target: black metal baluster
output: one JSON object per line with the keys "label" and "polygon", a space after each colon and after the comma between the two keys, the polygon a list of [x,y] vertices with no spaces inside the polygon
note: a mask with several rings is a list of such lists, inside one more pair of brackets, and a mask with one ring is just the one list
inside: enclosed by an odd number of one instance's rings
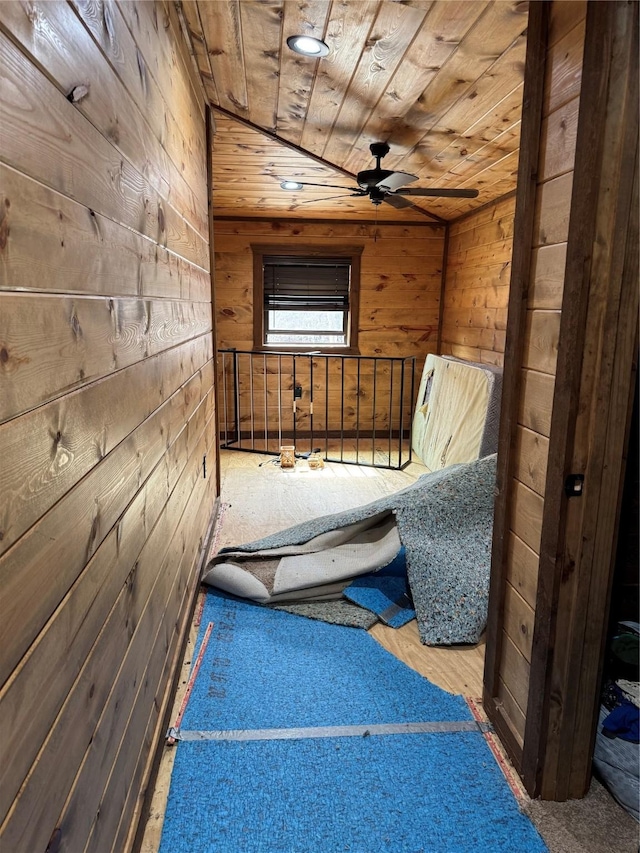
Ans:
{"label": "black metal baluster", "polygon": [[281,385],[282,373],[282,356],[278,354],[278,442],[277,453],[282,445],[282,389]]}
{"label": "black metal baluster", "polygon": [[415,398],[415,365],[416,361],[415,357],[411,357],[411,393],[409,411],[409,450],[407,463],[403,467],[409,464],[412,460],[412,447],[413,409]]}
{"label": "black metal baluster", "polygon": [[313,431],[314,425],[313,400],[313,356],[309,356],[309,389],[310,425],[310,445],[309,450],[313,452],[313,439],[314,435]]}
{"label": "black metal baluster", "polygon": [[325,458],[328,458],[329,449],[328,447],[329,437],[328,433],[329,419],[329,360],[330,356],[326,356],[325,359],[325,454]]}
{"label": "black metal baluster", "polygon": [[341,414],[340,437],[340,461],[343,462],[344,456],[344,410],[345,406],[344,393],[344,388],[345,384],[344,377],[345,366],[346,362],[343,356],[341,367]]}
{"label": "black metal baluster", "polygon": [[371,462],[372,466],[375,466],[375,442],[376,420],[376,404],[377,382],[377,366],[378,358],[373,358],[373,388],[372,411],[372,455]]}
{"label": "black metal baluster", "polygon": [[293,423],[293,438],[292,442],[295,447],[296,444],[297,411],[297,404],[295,396],[296,380],[296,356],[292,355],[292,378],[293,382],[292,397]]}
{"label": "black metal baluster", "polygon": [[403,431],[404,419],[404,393],[405,373],[404,368],[405,364],[403,359],[400,363],[401,374],[400,378],[399,423],[398,465],[397,468],[401,468],[402,452]]}
{"label": "black metal baluster", "polygon": [[390,468],[391,466],[392,429],[393,427],[393,390],[394,368],[394,363],[393,359],[389,359],[390,371],[389,394],[389,427],[388,450],[388,462]]}
{"label": "black metal baluster", "polygon": [[235,417],[235,428],[238,446],[242,447],[242,437],[240,425],[240,416],[241,412],[240,405],[240,392],[239,369],[239,354],[236,350],[234,353],[234,395]]}
{"label": "black metal baluster", "polygon": [[264,404],[264,427],[265,447],[264,446],[265,453],[268,449],[268,396],[267,367],[266,354],[263,354],[263,382]]}
{"label": "black metal baluster", "polygon": [[356,389],[356,463],[359,464],[359,444],[360,422],[360,389],[361,367],[361,360],[359,357],[357,360]]}

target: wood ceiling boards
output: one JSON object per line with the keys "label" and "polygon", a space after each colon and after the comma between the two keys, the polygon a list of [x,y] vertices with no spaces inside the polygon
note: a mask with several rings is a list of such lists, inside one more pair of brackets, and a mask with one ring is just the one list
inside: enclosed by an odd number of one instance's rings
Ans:
{"label": "wood ceiling boards", "polygon": [[[214,211],[216,215],[354,219],[374,219],[376,211],[368,197],[309,202],[343,194],[339,190],[311,189],[296,193],[281,191],[279,181],[290,178],[321,183],[352,184],[346,176],[375,165],[369,149],[370,142],[387,141],[391,149],[381,166],[414,174],[420,187],[478,188],[477,199],[412,198],[415,206],[449,220],[514,190],[516,183],[528,6],[525,2],[470,0],[257,0],[183,0],[182,9],[206,92],[215,110],[217,130],[214,140]],[[299,33],[324,39],[331,52],[320,60],[297,55],[286,47],[286,38]],[[417,209],[399,210],[383,203],[377,210],[380,220],[430,221]]]}

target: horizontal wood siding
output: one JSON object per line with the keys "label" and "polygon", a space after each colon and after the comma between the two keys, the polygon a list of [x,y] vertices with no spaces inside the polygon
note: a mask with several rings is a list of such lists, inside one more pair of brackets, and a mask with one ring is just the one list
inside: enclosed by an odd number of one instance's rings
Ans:
{"label": "horizontal wood siding", "polygon": [[214,477],[203,478],[203,459],[211,472],[217,463],[203,97],[183,44],[173,4],[78,3],[0,3],[0,211],[0,457],[0,582],[4,591],[0,599],[0,714],[9,730],[0,749],[0,847],[18,851],[45,850],[52,839],[60,852],[129,850],[193,595],[197,562],[216,499]]}
{"label": "horizontal wood siding", "polygon": [[[444,242],[444,229],[440,226],[386,225],[310,222],[298,223],[218,220],[215,224],[216,317],[218,344],[220,349],[253,350],[253,261],[251,244],[323,246],[362,246],[358,336],[358,347],[361,355],[387,357],[415,356],[417,372],[421,370],[426,354],[437,351]],[[292,361],[285,357],[279,367],[273,359],[267,359],[266,372],[259,358],[252,376],[248,371],[248,361],[243,361],[239,379],[241,399],[240,420],[243,429],[264,430],[265,418],[264,388],[266,374],[268,420],[276,425],[279,394],[283,391],[291,396],[293,385]],[[345,362],[344,373],[346,405],[343,424],[348,431],[363,428],[390,429],[389,410],[384,397],[389,393],[389,369],[383,362],[377,372],[375,420],[372,413],[373,369],[364,362],[358,378],[356,362]],[[341,429],[342,413],[339,404],[343,377],[337,375],[338,365],[331,363],[333,384],[328,407],[328,429]],[[317,428],[325,401],[324,362],[318,359],[313,362],[314,413]],[[297,422],[303,432],[308,422],[305,394],[299,408]],[[309,390],[309,375],[300,377]],[[251,406],[252,392],[260,402]],[[276,377],[280,370],[283,374],[280,386]]]}
{"label": "horizontal wood siding", "polygon": [[441,344],[441,353],[456,356],[472,361],[503,365],[505,336],[511,267],[515,197],[509,197],[461,219],[450,226],[446,266],[446,284],[444,297]]}

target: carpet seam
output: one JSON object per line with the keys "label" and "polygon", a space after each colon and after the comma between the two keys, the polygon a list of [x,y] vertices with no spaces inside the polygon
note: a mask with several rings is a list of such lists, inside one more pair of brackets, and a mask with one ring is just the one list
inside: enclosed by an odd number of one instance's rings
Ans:
{"label": "carpet seam", "polygon": [[235,741],[303,739],[342,737],[388,736],[402,734],[439,734],[474,733],[485,734],[492,731],[491,724],[480,721],[467,720],[465,721],[430,721],[419,723],[400,723],[342,726],[330,726],[287,728],[275,728],[240,730],[185,730],[173,729],[170,734],[176,741]]}

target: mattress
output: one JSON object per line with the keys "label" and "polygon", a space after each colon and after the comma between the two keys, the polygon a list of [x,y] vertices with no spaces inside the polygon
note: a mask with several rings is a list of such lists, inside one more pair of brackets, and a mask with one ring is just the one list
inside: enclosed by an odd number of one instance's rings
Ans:
{"label": "mattress", "polygon": [[497,452],[502,376],[501,368],[464,361],[453,357],[430,355],[425,359],[412,426],[412,450],[430,471],[438,470],[453,464],[473,461]]}

